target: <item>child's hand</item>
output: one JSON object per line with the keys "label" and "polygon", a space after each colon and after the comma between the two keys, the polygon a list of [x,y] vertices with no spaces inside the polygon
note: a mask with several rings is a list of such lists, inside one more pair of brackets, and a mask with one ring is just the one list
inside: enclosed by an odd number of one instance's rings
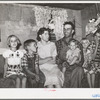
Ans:
{"label": "child's hand", "polygon": [[95,72],[92,70],[88,72],[91,74],[93,74]]}
{"label": "child's hand", "polygon": [[100,68],[98,68],[97,71],[100,72]]}
{"label": "child's hand", "polygon": [[35,75],[37,83],[39,80],[40,80],[38,75]]}
{"label": "child's hand", "polygon": [[84,68],[84,72],[87,73],[88,71],[88,70]]}
{"label": "child's hand", "polygon": [[68,64],[73,65],[73,63],[70,63]]}

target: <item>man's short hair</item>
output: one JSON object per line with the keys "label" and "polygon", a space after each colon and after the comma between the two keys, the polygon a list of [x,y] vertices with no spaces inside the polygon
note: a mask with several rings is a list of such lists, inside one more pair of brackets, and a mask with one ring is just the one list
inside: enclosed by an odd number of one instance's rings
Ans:
{"label": "man's short hair", "polygon": [[65,21],[67,22],[64,22],[63,26],[67,25],[67,24],[71,25],[73,30],[75,29],[75,25],[70,21]]}

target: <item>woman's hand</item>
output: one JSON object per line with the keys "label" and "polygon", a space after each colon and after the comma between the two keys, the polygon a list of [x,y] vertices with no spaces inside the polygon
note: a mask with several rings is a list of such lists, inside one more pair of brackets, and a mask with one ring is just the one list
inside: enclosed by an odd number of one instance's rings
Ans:
{"label": "woman's hand", "polygon": [[44,58],[47,59],[49,61],[53,60],[53,57],[46,57],[48,58]]}
{"label": "woman's hand", "polygon": [[51,60],[53,60],[53,57],[47,57],[45,58],[39,58],[39,64],[41,65],[46,63],[50,61]]}
{"label": "woman's hand", "polygon": [[55,60],[51,60],[47,62],[50,64],[56,64],[56,61]]}

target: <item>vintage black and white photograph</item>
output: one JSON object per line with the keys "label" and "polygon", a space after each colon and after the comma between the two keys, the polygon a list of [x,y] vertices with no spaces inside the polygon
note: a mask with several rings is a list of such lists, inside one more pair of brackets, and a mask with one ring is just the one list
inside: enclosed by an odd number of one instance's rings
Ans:
{"label": "vintage black and white photograph", "polygon": [[100,88],[100,3],[0,3],[0,88]]}

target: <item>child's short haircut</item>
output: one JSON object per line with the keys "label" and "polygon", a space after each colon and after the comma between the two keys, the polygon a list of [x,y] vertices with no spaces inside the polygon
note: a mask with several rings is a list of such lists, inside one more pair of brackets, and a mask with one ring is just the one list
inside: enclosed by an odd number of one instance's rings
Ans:
{"label": "child's short haircut", "polygon": [[85,41],[89,44],[87,45],[90,45],[90,41],[86,38],[82,38],[81,42],[83,45],[83,41]]}
{"label": "child's short haircut", "polygon": [[25,41],[24,44],[24,49],[27,50],[27,46],[28,46],[32,43],[36,43],[36,41],[32,39],[29,39]]}
{"label": "child's short haircut", "polygon": [[21,42],[18,37],[14,35],[9,35],[11,36],[8,36],[7,40],[7,44],[10,48],[11,44],[10,46],[10,40],[13,36],[14,37],[17,39],[17,49],[21,46]]}

